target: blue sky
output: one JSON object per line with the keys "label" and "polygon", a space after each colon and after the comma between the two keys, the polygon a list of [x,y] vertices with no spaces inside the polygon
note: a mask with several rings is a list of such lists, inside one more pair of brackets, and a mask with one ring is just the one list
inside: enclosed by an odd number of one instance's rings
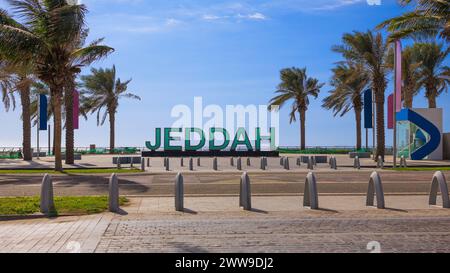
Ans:
{"label": "blue sky", "polygon": [[[179,104],[193,105],[194,96],[202,96],[205,104],[267,104],[279,82],[279,70],[286,67],[307,67],[309,75],[328,83],[331,75],[330,70],[335,62],[340,60],[340,56],[331,51],[332,45],[339,44],[343,33],[355,30],[365,31],[373,28],[383,20],[400,14],[406,10],[392,0],[383,0],[380,6],[368,5],[367,0],[260,0],[234,1],[214,0],[83,0],[90,11],[87,18],[91,39],[105,37],[105,42],[116,49],[115,53],[103,61],[96,63],[95,67],[117,66],[119,76],[123,79],[133,78],[129,90],[142,97],[142,102],[122,100],[117,119],[116,146],[143,146],[146,140],[153,139],[155,127],[168,127],[174,122],[169,113],[173,106]],[[321,101],[330,90],[327,84],[318,99],[312,101],[307,116],[307,145],[355,145],[354,117],[352,112],[343,118],[333,117],[332,113],[321,108]],[[0,119],[2,126],[0,137],[0,146],[21,146],[21,124],[18,120],[20,109],[7,113],[0,105]],[[86,122],[82,120],[80,130],[76,132],[76,146],[87,146],[94,143],[100,146],[108,146],[108,125],[96,127],[95,115]],[[281,110],[281,145],[299,145],[299,123],[289,124],[288,107]],[[438,107],[450,109],[449,95],[445,94],[438,99]],[[427,107],[426,101],[421,93],[415,100],[415,107]],[[445,119],[444,131],[450,131],[450,119]],[[4,0],[0,0],[0,7],[7,7]],[[388,134],[387,143],[392,143]]]}

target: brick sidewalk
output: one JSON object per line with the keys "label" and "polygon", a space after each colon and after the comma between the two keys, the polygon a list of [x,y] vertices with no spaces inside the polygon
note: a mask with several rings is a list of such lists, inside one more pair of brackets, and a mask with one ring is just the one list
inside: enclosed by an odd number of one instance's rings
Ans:
{"label": "brick sidewalk", "polygon": [[78,250],[82,252],[368,252],[367,244],[372,241],[380,242],[382,252],[450,252],[450,210],[426,206],[426,196],[388,196],[386,202],[393,209],[381,210],[364,207],[364,198],[356,196],[324,196],[320,198],[322,210],[314,211],[301,208],[301,197],[257,197],[253,198],[255,210],[248,213],[237,208],[237,197],[224,197],[186,198],[187,212],[183,213],[173,212],[173,198],[132,198],[130,206],[123,208],[127,215],[115,215],[108,213],[97,215],[77,217],[63,217],[56,219],[38,219],[0,222],[0,252],[72,252]]}

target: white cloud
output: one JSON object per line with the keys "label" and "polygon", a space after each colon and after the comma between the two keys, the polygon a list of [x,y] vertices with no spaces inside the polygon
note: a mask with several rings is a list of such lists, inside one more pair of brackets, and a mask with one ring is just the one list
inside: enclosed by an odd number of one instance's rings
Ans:
{"label": "white cloud", "polygon": [[247,18],[255,20],[265,20],[267,19],[265,15],[261,13],[257,12],[258,13],[251,14],[247,16]]}

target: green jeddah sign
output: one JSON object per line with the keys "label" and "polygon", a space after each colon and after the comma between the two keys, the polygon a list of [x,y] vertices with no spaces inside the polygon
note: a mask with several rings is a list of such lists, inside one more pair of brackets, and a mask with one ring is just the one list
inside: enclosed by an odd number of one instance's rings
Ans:
{"label": "green jeddah sign", "polygon": [[[261,128],[255,128],[256,138],[253,146],[245,128],[238,128],[232,140],[230,134],[225,128],[218,128],[214,127],[209,129],[209,151],[218,151],[225,150],[231,144],[230,151],[236,151],[239,146],[245,146],[248,151],[261,151],[261,142],[266,141],[270,142],[270,150],[276,150],[275,139],[275,128],[270,128],[270,136],[261,136]],[[155,128],[155,141],[153,145],[150,141],[146,141],[146,146],[150,151],[155,151],[161,148],[162,144],[165,151],[183,151],[183,147],[179,145],[172,145],[171,141],[181,141],[181,137],[174,136],[175,133],[183,133],[183,128],[164,128],[164,138],[162,139],[162,128]],[[184,143],[184,151],[198,151],[203,149],[207,142],[205,131],[199,128],[186,128],[184,131],[185,138]],[[191,137],[195,133],[199,138],[198,143],[193,144]],[[219,135],[223,136],[220,144],[217,143],[216,138]]]}

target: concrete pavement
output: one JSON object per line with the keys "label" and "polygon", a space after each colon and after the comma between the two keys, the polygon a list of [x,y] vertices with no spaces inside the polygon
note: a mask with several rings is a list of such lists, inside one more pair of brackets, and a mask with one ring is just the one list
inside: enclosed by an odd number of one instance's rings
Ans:
{"label": "concrete pavement", "polygon": [[393,196],[386,199],[389,210],[380,210],[364,207],[364,197],[329,196],[320,198],[322,210],[312,211],[301,207],[301,198],[292,197],[257,197],[253,199],[255,210],[248,212],[237,208],[237,197],[222,197],[186,198],[186,205],[188,209],[185,213],[173,212],[173,198],[132,198],[129,206],[123,208],[125,212],[123,215],[104,214],[78,217],[64,217],[56,219],[42,219],[11,221],[0,221],[0,252],[139,252],[143,253],[156,252],[192,252],[196,253],[215,252],[358,252],[366,253],[370,251],[367,247],[375,243],[380,246],[380,252],[450,252],[450,210],[426,206],[426,196]]}

